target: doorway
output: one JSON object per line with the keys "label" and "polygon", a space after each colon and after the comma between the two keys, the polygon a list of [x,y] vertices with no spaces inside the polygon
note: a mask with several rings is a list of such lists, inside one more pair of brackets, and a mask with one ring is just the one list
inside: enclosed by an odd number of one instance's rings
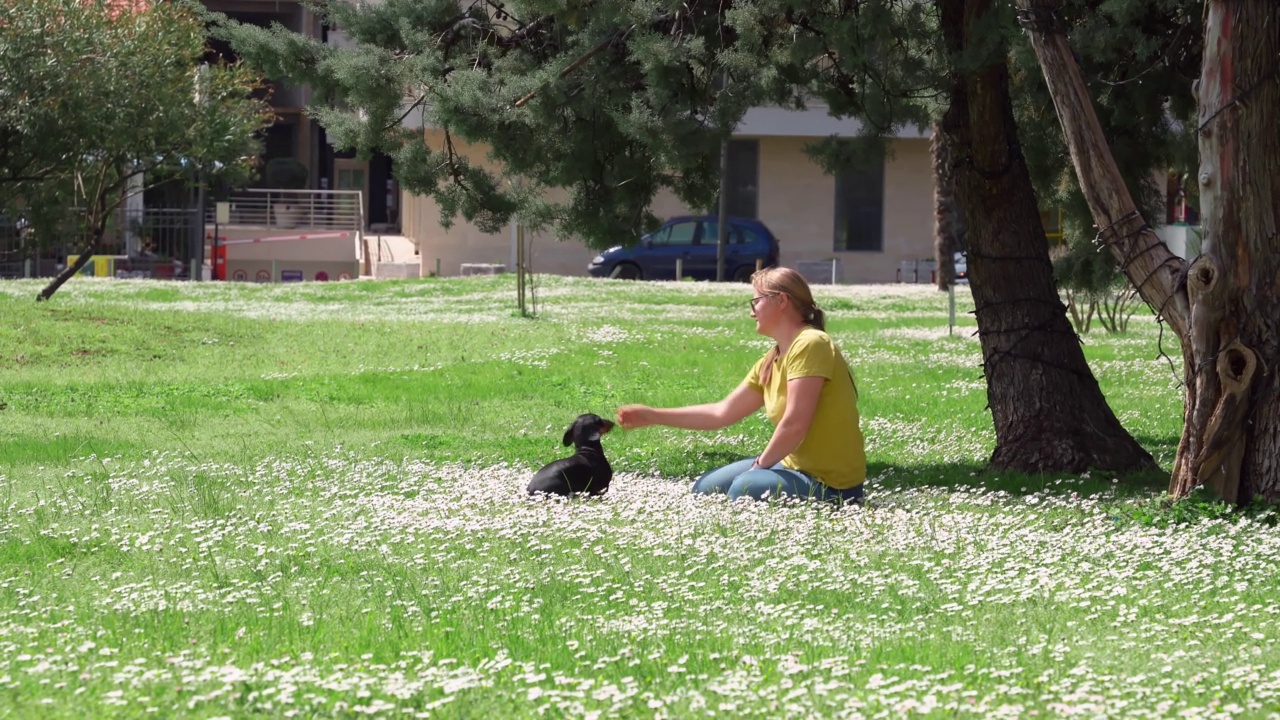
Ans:
{"label": "doorway", "polygon": [[[359,209],[362,227],[368,215],[369,189],[368,184],[369,173],[367,161],[353,159],[334,158],[335,190],[354,190],[360,192],[361,204]],[[345,212],[354,214],[357,209],[354,205],[354,199],[341,197],[337,201],[339,207]]]}

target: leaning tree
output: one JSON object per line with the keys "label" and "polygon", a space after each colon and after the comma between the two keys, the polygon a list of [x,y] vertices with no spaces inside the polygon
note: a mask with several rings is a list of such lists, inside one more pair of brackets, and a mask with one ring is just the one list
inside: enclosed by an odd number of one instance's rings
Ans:
{"label": "leaning tree", "polygon": [[1099,229],[1098,240],[1109,248],[1134,286],[1181,340],[1185,390],[1184,426],[1169,490],[1178,497],[1203,484],[1228,501],[1244,503],[1255,497],[1280,498],[1280,398],[1276,369],[1280,364],[1280,170],[1280,6],[1270,0],[1207,0],[1204,5],[1203,69],[1194,90],[1199,110],[1195,128],[1199,141],[1200,165],[1197,174],[1203,232],[1202,253],[1189,264],[1173,254],[1152,231],[1121,178],[1080,77],[1054,0],[1018,0],[1020,16],[1032,39],[1071,150],[1071,157]]}
{"label": "leaning tree", "polygon": [[[435,197],[447,220],[459,216],[494,231],[518,212],[523,223],[598,245],[656,223],[648,209],[657,191],[669,190],[691,207],[708,207],[717,190],[720,145],[748,108],[764,103],[798,107],[818,96],[836,116],[857,117],[864,127],[863,138],[816,143],[814,156],[830,170],[874,156],[877,144],[907,124],[925,127],[945,114],[943,126],[951,136],[959,203],[969,220],[970,272],[996,436],[995,466],[1031,471],[1151,468],[1154,461],[1116,421],[1093,377],[1056,291],[1030,174],[1020,145],[1010,83],[1009,41],[1016,28],[1008,6],[992,0],[862,0],[856,3],[821,0],[657,0],[624,4],[586,0],[391,0],[360,5],[334,0],[316,3],[322,14],[356,41],[354,47],[333,47],[279,27],[261,28],[216,18],[217,30],[245,60],[266,74],[311,83],[319,99],[313,111],[338,147],[390,154],[403,188]],[[459,149],[463,142],[486,145],[501,175],[473,163]],[[548,201],[547,188],[564,189],[564,202]]]}
{"label": "leaning tree", "polygon": [[255,135],[271,123],[270,110],[264,99],[251,95],[258,86],[256,76],[244,67],[202,65],[207,33],[193,6],[186,2],[125,3],[102,0],[31,0],[5,3],[0,20],[0,185],[3,210],[20,210],[33,219],[31,227],[43,243],[73,243],[79,256],[41,291],[36,299],[47,300],[101,250],[110,220],[131,196],[145,189],[147,178],[248,179],[256,156]]}

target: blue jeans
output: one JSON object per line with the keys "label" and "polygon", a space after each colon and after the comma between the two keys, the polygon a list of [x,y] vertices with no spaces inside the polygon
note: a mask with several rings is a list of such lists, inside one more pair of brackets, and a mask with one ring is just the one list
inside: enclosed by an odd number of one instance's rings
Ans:
{"label": "blue jeans", "polygon": [[864,495],[863,485],[844,490],[834,489],[801,472],[784,468],[779,464],[769,468],[750,470],[755,458],[747,458],[709,471],[695,482],[692,489],[694,493],[705,494],[727,493],[731,501],[747,495],[760,501],[784,495],[801,498],[825,500],[840,503],[860,503]]}

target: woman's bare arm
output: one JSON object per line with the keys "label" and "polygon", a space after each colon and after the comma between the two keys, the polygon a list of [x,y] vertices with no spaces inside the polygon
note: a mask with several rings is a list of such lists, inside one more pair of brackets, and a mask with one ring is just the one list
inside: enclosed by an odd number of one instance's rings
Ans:
{"label": "woman's bare arm", "polygon": [[795,450],[804,440],[812,423],[818,401],[826,379],[819,376],[792,379],[788,381],[786,407],[782,418],[757,462],[759,467],[771,467]]}
{"label": "woman's bare arm", "polygon": [[659,425],[692,430],[716,430],[735,424],[763,406],[763,395],[744,382],[720,402],[676,408],[654,408],[642,405],[627,405],[619,408],[617,414],[619,424],[625,429],[634,429],[654,425]]}

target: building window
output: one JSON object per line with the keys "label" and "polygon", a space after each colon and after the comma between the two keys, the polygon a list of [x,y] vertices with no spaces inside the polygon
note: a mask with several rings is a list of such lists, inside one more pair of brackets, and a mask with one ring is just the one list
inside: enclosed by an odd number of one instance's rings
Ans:
{"label": "building window", "polygon": [[834,251],[860,251],[879,252],[883,249],[884,153],[882,147],[836,173],[835,187]]}
{"label": "building window", "polygon": [[[729,141],[727,162],[728,188],[728,215],[735,217],[756,219],[758,214],[759,141],[754,139],[739,139]],[[718,212],[718,198],[712,210],[713,213]]]}

